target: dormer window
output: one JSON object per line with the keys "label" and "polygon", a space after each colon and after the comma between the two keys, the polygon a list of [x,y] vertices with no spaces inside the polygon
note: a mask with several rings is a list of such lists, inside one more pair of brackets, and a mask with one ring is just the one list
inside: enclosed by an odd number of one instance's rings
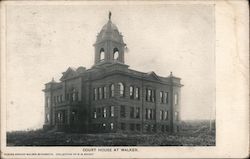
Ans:
{"label": "dormer window", "polygon": [[118,60],[119,56],[119,50],[116,48],[114,48],[113,51],[113,58],[114,60]]}
{"label": "dormer window", "polygon": [[101,62],[102,61],[103,61],[105,57],[105,53],[103,48],[101,48],[100,53],[99,57],[100,56],[99,58]]}

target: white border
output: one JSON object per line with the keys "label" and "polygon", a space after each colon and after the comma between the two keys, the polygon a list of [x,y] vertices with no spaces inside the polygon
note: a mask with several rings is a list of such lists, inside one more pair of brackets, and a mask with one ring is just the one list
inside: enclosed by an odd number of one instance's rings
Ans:
{"label": "white border", "polygon": [[81,157],[93,158],[178,158],[235,158],[248,157],[249,141],[249,129],[248,125],[249,121],[249,67],[248,63],[249,57],[248,53],[249,49],[249,42],[248,38],[249,32],[248,6],[247,1],[242,0],[236,1],[220,1],[90,1],[35,1],[7,1],[1,2],[1,142],[1,154],[3,158],[28,158],[28,156],[4,156],[3,153],[19,152],[22,153],[66,153],[82,153],[83,147],[6,147],[6,142],[5,129],[6,125],[5,102],[6,95],[5,64],[6,59],[5,55],[6,51],[5,44],[6,40],[5,15],[5,10],[7,5],[25,5],[29,4],[36,5],[101,5],[140,5],[171,4],[214,4],[216,8],[215,16],[216,18],[216,126],[217,130],[216,135],[216,146],[208,147],[136,147],[139,152],[114,152],[110,153],[100,152],[96,152],[94,156],[49,156],[45,155],[35,156],[30,155],[29,158],[83,158]]}

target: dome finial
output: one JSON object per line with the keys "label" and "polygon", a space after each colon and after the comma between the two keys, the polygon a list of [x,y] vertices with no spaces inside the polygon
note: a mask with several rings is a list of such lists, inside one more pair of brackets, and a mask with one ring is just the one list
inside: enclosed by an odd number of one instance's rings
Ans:
{"label": "dome finial", "polygon": [[111,15],[112,15],[111,11],[109,11],[109,20],[111,20]]}

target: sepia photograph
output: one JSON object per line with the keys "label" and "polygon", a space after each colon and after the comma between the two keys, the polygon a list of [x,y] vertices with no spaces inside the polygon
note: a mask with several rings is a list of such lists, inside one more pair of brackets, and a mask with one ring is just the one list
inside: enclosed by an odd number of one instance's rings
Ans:
{"label": "sepia photograph", "polygon": [[[4,3],[4,37],[0,38],[5,47],[1,52],[3,63],[1,67],[1,77],[5,84],[0,90],[5,96],[0,97],[5,100],[1,104],[1,115],[4,114],[4,124],[1,124],[1,140],[5,140],[6,148],[34,148],[39,147],[43,150],[60,146],[64,148],[68,147],[81,148],[81,153],[77,155],[71,152],[67,155],[50,153],[50,157],[86,157],[95,156],[95,152],[117,151],[124,152],[138,152],[140,147],[152,148],[185,147],[191,147],[217,148],[217,108],[220,107],[217,102],[217,92],[216,71],[217,67],[216,60],[217,33],[216,28],[216,3],[176,3],[152,2],[146,3],[122,1],[116,3],[79,1],[74,3],[64,1],[60,2],[55,1],[51,3],[46,2],[32,3]],[[11,153],[6,153],[6,157],[14,157],[19,154]],[[21,153],[19,157],[24,158],[28,155]],[[32,155],[39,156],[39,152]],[[85,149],[89,154],[84,154]]]}

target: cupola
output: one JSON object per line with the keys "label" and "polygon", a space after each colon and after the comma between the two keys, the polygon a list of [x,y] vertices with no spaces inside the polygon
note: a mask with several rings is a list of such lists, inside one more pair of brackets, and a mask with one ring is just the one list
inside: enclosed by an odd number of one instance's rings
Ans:
{"label": "cupola", "polygon": [[111,20],[111,12],[109,12],[109,17],[108,21],[102,28],[100,32],[97,36],[97,37],[96,41],[94,45],[95,49],[95,65],[98,65],[106,63],[116,63],[116,62],[120,63],[124,63],[124,48],[126,45],[123,40],[123,37],[119,31],[117,27]]}

